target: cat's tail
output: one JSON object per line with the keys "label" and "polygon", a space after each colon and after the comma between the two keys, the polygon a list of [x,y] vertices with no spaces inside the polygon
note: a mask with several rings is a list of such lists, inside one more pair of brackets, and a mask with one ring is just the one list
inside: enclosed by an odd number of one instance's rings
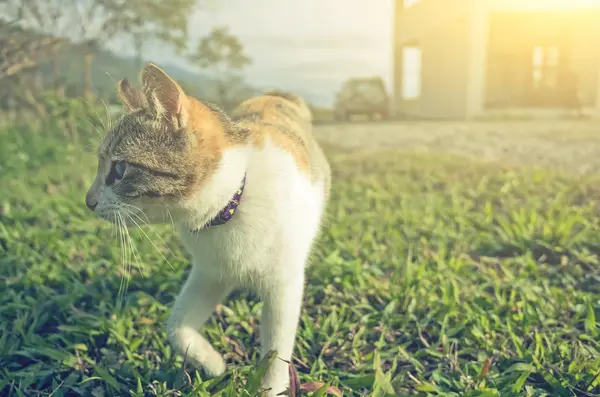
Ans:
{"label": "cat's tail", "polygon": [[278,90],[268,90],[264,92],[264,96],[273,96],[282,98],[294,104],[299,108],[301,115],[307,119],[308,121],[312,121],[312,113],[308,105],[305,100],[298,95],[288,92]]}

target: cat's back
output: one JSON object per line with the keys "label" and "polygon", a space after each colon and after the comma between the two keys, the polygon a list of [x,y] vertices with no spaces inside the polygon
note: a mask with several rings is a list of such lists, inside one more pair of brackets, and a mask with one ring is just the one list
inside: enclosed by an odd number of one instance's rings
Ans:
{"label": "cat's back", "polygon": [[294,94],[276,91],[270,91],[261,96],[251,98],[241,103],[232,113],[233,119],[251,130],[253,144],[258,148],[262,148],[268,143],[273,144],[291,156],[299,169],[306,173],[313,183],[323,184],[325,190],[326,198],[329,194],[331,175],[330,167],[324,154],[313,134],[312,127],[312,114],[304,100]]}

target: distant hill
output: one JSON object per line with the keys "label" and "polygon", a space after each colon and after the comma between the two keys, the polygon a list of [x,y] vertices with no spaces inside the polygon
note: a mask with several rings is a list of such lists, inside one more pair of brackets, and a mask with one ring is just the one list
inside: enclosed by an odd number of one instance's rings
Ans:
{"label": "distant hill", "polygon": [[[138,86],[139,71],[133,58],[129,56],[119,56],[110,51],[102,50],[97,52],[92,65],[92,80],[93,88],[103,100],[115,104],[120,103],[116,95],[116,84],[118,80],[126,78]],[[83,76],[84,72],[82,51],[74,43],[62,49],[59,54],[59,76],[69,96],[81,95],[83,88]],[[201,72],[195,73],[179,66],[162,61],[159,65],[183,86],[188,93],[198,98],[207,99],[206,94],[212,91],[214,87],[210,78]],[[321,88],[317,93],[311,86],[309,78],[305,87],[299,84],[289,90],[300,95],[310,102],[320,106],[327,105],[331,102],[332,95],[327,93],[337,88],[337,82],[327,85],[322,79],[318,81]],[[54,78],[52,64],[48,62],[40,66],[44,83],[49,87]],[[255,86],[249,82],[254,88],[250,88],[255,95],[264,91],[265,87]],[[268,85],[269,89],[282,87]]]}
{"label": "distant hill", "polygon": [[[109,51],[101,50],[96,54],[92,66],[92,79],[93,87],[103,99],[112,101],[115,97],[116,81],[125,78],[135,84],[139,84],[138,77],[140,70],[136,68],[135,60],[130,57],[120,57]],[[76,45],[70,45],[62,50],[59,54],[59,75],[68,92],[81,94],[84,71],[83,56]],[[194,73],[178,66],[161,63],[161,67],[175,79],[188,87],[206,86],[210,84],[210,79],[200,73]],[[51,63],[44,63],[41,68],[43,79],[49,84],[54,79]],[[191,92],[192,95],[198,95],[198,92]]]}

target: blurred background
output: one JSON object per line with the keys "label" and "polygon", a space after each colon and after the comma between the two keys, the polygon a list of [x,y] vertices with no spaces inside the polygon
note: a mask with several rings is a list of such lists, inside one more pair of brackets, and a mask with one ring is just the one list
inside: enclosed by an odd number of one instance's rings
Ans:
{"label": "blurred background", "polygon": [[260,303],[241,292],[219,306],[203,332],[234,368],[224,377],[211,380],[188,365],[167,345],[164,324],[189,268],[188,258],[170,224],[118,230],[91,215],[83,199],[96,173],[98,144],[123,110],[114,87],[123,77],[137,83],[142,64],[153,61],[178,80],[188,94],[230,110],[243,100],[271,88],[295,92],[309,102],[314,114],[314,132],[333,168],[333,187],[325,226],[313,252],[291,374],[299,376],[305,396],[327,384],[320,395],[369,396],[568,397],[600,394],[600,0],[0,0],[0,396],[257,396]]}
{"label": "blurred background", "polygon": [[284,2],[227,0],[179,0],[168,4],[160,1],[56,0],[4,0],[0,6],[2,51],[1,60],[2,107],[11,115],[15,109],[31,110],[39,116],[50,97],[100,99],[111,105],[117,104],[114,83],[121,78],[135,80],[143,62],[155,61],[182,83],[191,94],[229,107],[249,96],[273,87],[301,94],[317,111],[319,118],[344,120],[355,115],[402,118],[467,119],[498,117],[591,117],[600,110],[600,56],[596,47],[600,6],[595,0],[451,1],[384,0],[367,4],[360,0]]}
{"label": "blurred background", "polygon": [[85,97],[88,101],[100,98],[111,105],[116,104],[115,82],[124,77],[135,81],[143,63],[150,61],[157,63],[184,85],[190,94],[227,106],[266,89],[278,88],[296,92],[316,106],[331,107],[336,93],[346,79],[356,76],[378,76],[384,80],[388,90],[391,82],[393,0],[376,2],[364,12],[364,2],[355,0],[287,2],[225,0],[219,1],[179,0],[175,2],[147,1],[6,0],[0,7],[2,22],[2,105],[4,109],[31,107],[38,110],[41,97],[55,96],[61,98]]}

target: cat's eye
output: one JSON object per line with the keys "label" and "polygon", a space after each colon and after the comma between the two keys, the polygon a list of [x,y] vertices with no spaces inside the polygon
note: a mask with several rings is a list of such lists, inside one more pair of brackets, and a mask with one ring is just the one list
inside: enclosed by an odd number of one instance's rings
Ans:
{"label": "cat's eye", "polygon": [[126,163],[123,161],[117,161],[114,166],[115,170],[115,180],[119,180],[122,179],[125,173],[126,169]]}
{"label": "cat's eye", "polygon": [[124,177],[127,167],[127,162],[120,160],[114,161],[112,163],[110,172],[107,178],[106,184],[109,185],[117,181],[120,181]]}

